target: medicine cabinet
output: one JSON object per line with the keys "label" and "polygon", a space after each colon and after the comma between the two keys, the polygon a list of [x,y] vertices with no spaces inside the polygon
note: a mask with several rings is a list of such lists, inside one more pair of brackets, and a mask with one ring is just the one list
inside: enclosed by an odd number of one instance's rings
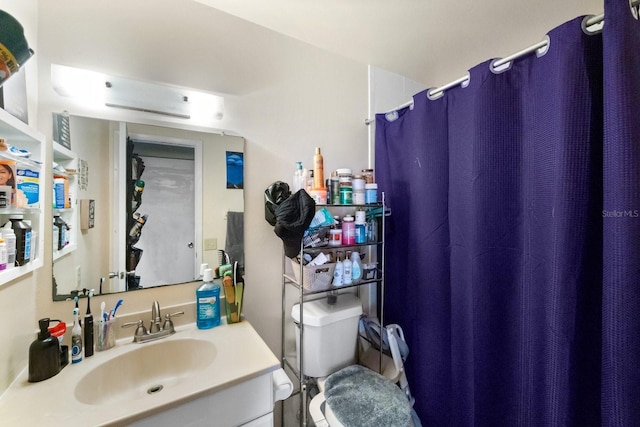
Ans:
{"label": "medicine cabinet", "polygon": [[58,169],[53,171],[52,178],[55,182],[55,178],[60,178],[66,181],[64,185],[68,187],[63,198],[64,204],[56,203],[55,183],[52,197],[52,208],[53,216],[59,215],[60,217],[69,227],[66,234],[67,244],[60,249],[56,242],[52,242],[53,248],[53,259],[54,261],[76,249],[79,227],[78,225],[79,219],[78,197],[78,180],[77,176],[78,166],[78,158],[77,154],[58,143],[53,140],[53,158],[54,166],[58,165]]}
{"label": "medicine cabinet", "polygon": [[[0,138],[4,139],[6,144],[14,147],[19,150],[18,156],[8,150],[0,152],[0,158],[15,162],[17,169],[30,170],[31,180],[28,191],[25,186],[25,191],[30,193],[28,203],[23,200],[19,205],[12,205],[0,208],[0,225],[6,224],[11,215],[22,215],[25,221],[31,224],[32,232],[30,261],[22,266],[10,268],[0,271],[0,286],[32,272],[43,265],[44,247],[44,216],[43,211],[45,179],[43,172],[42,162],[44,158],[45,138],[46,137],[4,110],[0,108]],[[28,158],[23,156],[28,153]]]}

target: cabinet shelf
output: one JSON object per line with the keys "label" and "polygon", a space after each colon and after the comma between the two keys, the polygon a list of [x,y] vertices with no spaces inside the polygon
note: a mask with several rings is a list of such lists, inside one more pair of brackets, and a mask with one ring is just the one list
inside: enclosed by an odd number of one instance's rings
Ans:
{"label": "cabinet shelf", "polygon": [[[41,208],[31,207],[19,208],[15,208],[0,208],[0,215],[13,215],[17,214],[26,215],[38,215],[42,212]],[[6,224],[6,221],[2,222]]]}
{"label": "cabinet shelf", "polygon": [[63,249],[59,250],[54,250],[53,253],[53,259],[54,261],[74,251],[75,250],[77,245],[74,243],[70,243],[70,244],[64,247]]}
{"label": "cabinet shelf", "polygon": [[[37,207],[14,208],[14,207],[0,209],[0,220],[3,224],[7,222],[10,215],[19,214],[30,220],[33,232],[37,234],[37,238],[33,243],[36,249],[32,253],[30,262],[25,265],[0,271],[0,286],[26,275],[43,266],[44,246],[44,215],[42,215],[44,203],[44,190],[47,178],[40,174],[39,190],[38,199],[39,203]],[[6,143],[20,149],[28,150],[32,155],[27,159],[4,152],[3,157],[13,160],[20,164],[27,164],[31,168],[42,169],[38,162],[44,158],[45,139],[44,135],[4,110],[0,108],[0,138],[5,139]]]}
{"label": "cabinet shelf", "polygon": [[[384,279],[383,277],[379,277],[375,279],[363,280],[357,283],[347,285],[343,285],[339,287],[331,287],[327,289],[319,290],[304,290],[304,296],[324,293],[332,291],[339,291],[351,288],[368,285],[376,283],[382,283]],[[295,280],[295,278],[287,274],[283,274],[286,283],[294,287],[299,289],[302,285]],[[381,276],[382,274],[380,270],[378,270],[378,276]]]}

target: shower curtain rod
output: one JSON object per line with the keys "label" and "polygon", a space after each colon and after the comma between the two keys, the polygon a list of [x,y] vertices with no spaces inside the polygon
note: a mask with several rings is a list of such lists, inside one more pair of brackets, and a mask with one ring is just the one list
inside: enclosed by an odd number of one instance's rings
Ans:
{"label": "shower curtain rod", "polygon": [[[492,62],[491,67],[495,69],[504,65],[518,58],[547,47],[549,43],[548,36],[547,38],[515,53]],[[470,79],[469,72],[466,75],[444,85],[430,90],[426,93],[429,99],[435,99],[442,95],[447,90],[453,87],[464,84]],[[602,23],[604,19],[604,14],[586,17],[583,21],[583,29]],[[413,105],[413,99],[385,113],[386,114],[392,113],[407,107]],[[631,7],[636,7],[640,4],[640,0],[633,0],[629,3]],[[368,125],[376,120],[374,119],[365,119],[365,125]]]}

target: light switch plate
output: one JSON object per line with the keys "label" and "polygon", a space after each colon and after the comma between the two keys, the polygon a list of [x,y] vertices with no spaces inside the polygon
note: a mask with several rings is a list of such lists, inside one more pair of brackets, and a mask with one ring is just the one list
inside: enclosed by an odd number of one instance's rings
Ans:
{"label": "light switch plate", "polygon": [[205,251],[216,250],[217,248],[217,238],[206,238],[208,239],[204,239],[204,249]]}

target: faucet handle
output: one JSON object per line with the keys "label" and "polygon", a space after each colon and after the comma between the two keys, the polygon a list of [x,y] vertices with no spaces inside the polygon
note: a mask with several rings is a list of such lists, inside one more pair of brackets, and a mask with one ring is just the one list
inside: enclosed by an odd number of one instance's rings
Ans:
{"label": "faucet handle", "polygon": [[170,319],[173,317],[179,316],[184,314],[184,311],[174,313],[170,314],[165,314],[165,318],[162,329],[163,330],[169,329],[172,330],[174,329],[174,325],[172,320]]}
{"label": "faucet handle", "polygon": [[143,336],[147,334],[147,331],[142,320],[139,320],[135,322],[129,322],[125,323],[120,327],[124,328],[133,326],[137,326],[134,336],[134,337],[138,337]]}

